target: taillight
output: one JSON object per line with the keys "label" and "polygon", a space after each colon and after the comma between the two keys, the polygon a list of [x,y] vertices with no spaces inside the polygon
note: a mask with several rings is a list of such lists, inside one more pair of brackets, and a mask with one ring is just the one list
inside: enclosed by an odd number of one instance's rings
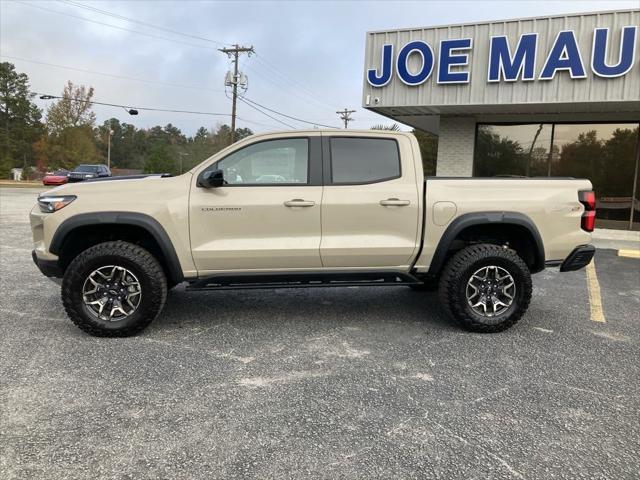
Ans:
{"label": "taillight", "polygon": [[596,211],[596,199],[594,191],[579,191],[579,201],[584,205],[585,209],[581,219],[581,228],[587,232],[591,232],[595,229]]}

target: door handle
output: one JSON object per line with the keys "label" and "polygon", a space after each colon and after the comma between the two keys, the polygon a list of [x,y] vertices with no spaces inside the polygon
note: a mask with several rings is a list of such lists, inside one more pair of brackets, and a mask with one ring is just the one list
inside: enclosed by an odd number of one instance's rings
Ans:
{"label": "door handle", "polygon": [[285,206],[290,207],[311,207],[315,205],[315,201],[308,201],[301,199],[293,199],[291,200],[283,202]]}
{"label": "door handle", "polygon": [[380,205],[385,206],[406,206],[410,205],[411,202],[408,200],[401,200],[397,198],[390,198],[388,199],[379,201]]}

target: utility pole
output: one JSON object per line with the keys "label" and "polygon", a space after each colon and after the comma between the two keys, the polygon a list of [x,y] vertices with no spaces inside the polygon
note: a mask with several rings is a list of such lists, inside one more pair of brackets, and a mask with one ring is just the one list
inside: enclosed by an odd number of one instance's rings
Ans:
{"label": "utility pole", "polygon": [[342,111],[338,111],[336,112],[344,122],[344,128],[347,129],[348,127],[348,122],[354,120],[351,118],[351,114],[357,112],[354,110],[349,110],[346,108]]}
{"label": "utility pole", "polygon": [[236,44],[231,48],[218,49],[220,51],[227,54],[231,58],[234,65],[233,72],[233,78],[229,81],[225,82],[225,85],[229,83],[232,87],[232,107],[231,130],[231,143],[234,143],[235,139],[236,108],[237,104],[237,93],[239,81],[238,59],[240,54],[246,53],[250,56],[254,51],[253,46],[249,47],[242,47]]}

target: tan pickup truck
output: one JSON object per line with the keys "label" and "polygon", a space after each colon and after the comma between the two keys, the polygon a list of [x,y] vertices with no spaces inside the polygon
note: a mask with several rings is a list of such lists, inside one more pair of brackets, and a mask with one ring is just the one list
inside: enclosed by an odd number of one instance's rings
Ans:
{"label": "tan pickup truck", "polygon": [[34,243],[33,260],[46,276],[62,278],[62,300],[71,321],[90,334],[104,336],[127,336],[143,330],[162,310],[169,288],[186,281],[191,290],[351,286],[407,286],[418,290],[439,287],[440,299],[446,310],[466,328],[480,332],[498,332],[511,326],[523,315],[529,305],[532,289],[530,274],[555,265],[562,271],[577,270],[590,262],[595,250],[589,243],[595,220],[595,198],[589,180],[545,178],[424,178],[419,146],[412,134],[395,132],[312,130],[255,135],[230,146],[183,175],[172,177],[161,175],[99,179],[58,187],[41,195],[30,216]]}

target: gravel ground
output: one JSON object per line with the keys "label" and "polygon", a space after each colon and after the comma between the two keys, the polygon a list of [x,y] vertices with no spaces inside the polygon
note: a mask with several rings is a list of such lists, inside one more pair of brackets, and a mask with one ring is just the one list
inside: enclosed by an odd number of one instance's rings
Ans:
{"label": "gravel ground", "polygon": [[591,322],[585,271],[562,274],[550,269],[534,277],[534,297],[528,313],[512,330],[491,336],[464,332],[444,316],[433,293],[419,293],[403,287],[292,289],[204,292],[173,291],[161,316],[140,336],[124,339],[97,339],[80,332],[64,315],[57,285],[41,275],[30,259],[31,243],[27,214],[37,191],[4,188],[0,190],[0,320],[0,478],[47,478],[187,479],[196,478],[458,478],[462,479],[541,478],[637,478],[640,470],[640,260],[618,257],[614,250],[598,250],[595,262],[602,292],[606,323]]}

